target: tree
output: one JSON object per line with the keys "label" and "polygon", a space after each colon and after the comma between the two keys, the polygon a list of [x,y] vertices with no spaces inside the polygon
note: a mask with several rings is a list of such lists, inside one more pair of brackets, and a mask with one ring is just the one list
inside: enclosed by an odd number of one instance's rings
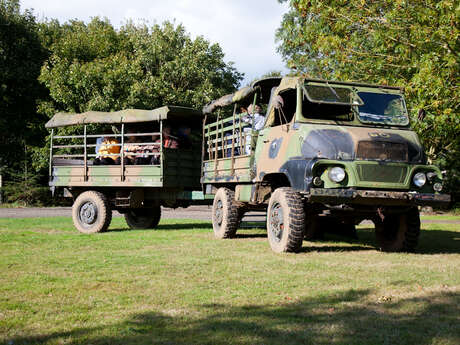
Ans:
{"label": "tree", "polygon": [[[277,32],[278,50],[283,56],[289,67],[314,77],[342,80],[357,80],[385,84],[404,86],[413,125],[421,137],[431,160],[436,162],[449,172],[450,189],[459,197],[460,173],[460,122],[459,109],[460,91],[458,87],[460,54],[459,25],[460,6],[456,0],[385,0],[373,1],[351,0],[289,0],[290,11],[285,15]],[[420,108],[427,116],[418,116]]]}
{"label": "tree", "polygon": [[[42,42],[50,51],[50,57],[43,65],[39,79],[49,90],[51,99],[40,103],[39,111],[49,117],[60,111],[74,113],[89,111],[115,111],[128,108],[151,109],[166,105],[180,105],[198,108],[221,95],[234,91],[243,77],[230,63],[223,62],[224,54],[218,44],[211,44],[201,36],[192,39],[183,26],[167,22],[150,28],[144,25],[139,26],[129,23],[116,31],[107,19],[95,18],[88,24],[76,20],[60,25],[55,21],[44,23],[40,31]],[[39,169],[47,166],[47,147],[34,152],[34,168]],[[62,133],[70,133],[74,128],[63,128]]]}
{"label": "tree", "polygon": [[46,95],[46,89],[37,81],[41,66],[46,58],[46,51],[41,45],[37,30],[35,18],[30,11],[20,12],[19,0],[0,0],[0,133],[0,171],[7,181],[21,170],[24,163],[23,159],[28,145],[40,145],[44,136],[43,131],[40,127],[44,120],[43,116],[37,115],[36,108],[36,100]]}
{"label": "tree", "polygon": [[198,108],[223,93],[231,91],[237,86],[242,77],[231,64],[223,61],[224,54],[217,44],[212,45],[201,36],[192,41],[182,25],[175,26],[168,22],[150,27],[127,24],[118,31],[106,20],[95,18],[88,25],[78,21],[73,21],[62,26],[62,34],[51,46],[51,56],[44,65],[39,79],[49,89],[52,100],[41,104],[40,110],[50,116],[58,111],[75,112],[82,112],[90,110],[113,111],[131,107],[145,109],[150,109],[168,104],[191,106]]}

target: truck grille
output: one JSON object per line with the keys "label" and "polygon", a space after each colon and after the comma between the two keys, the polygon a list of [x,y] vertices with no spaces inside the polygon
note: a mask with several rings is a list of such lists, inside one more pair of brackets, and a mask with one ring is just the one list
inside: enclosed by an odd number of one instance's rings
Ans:
{"label": "truck grille", "polygon": [[371,182],[401,183],[399,184],[405,183],[406,176],[408,172],[408,168],[406,167],[379,164],[377,165],[361,164],[357,164],[357,169],[360,181]]}
{"label": "truck grille", "polygon": [[357,159],[368,160],[396,161],[407,162],[408,160],[408,147],[406,143],[396,143],[381,141],[361,141],[358,143],[357,154]]}

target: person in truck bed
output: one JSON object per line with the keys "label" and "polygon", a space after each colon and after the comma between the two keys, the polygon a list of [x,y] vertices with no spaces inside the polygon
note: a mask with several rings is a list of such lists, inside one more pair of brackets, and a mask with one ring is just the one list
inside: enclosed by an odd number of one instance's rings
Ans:
{"label": "person in truck bed", "polygon": [[104,137],[98,151],[98,157],[94,161],[93,165],[109,165],[120,164],[120,148],[119,143],[117,139],[112,137]]}

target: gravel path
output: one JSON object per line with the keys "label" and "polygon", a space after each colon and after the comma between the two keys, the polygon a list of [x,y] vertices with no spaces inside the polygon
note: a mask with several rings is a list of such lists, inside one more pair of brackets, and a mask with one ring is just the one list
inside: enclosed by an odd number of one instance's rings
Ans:
{"label": "gravel path", "polygon": [[[71,217],[71,207],[53,207],[51,208],[0,208],[0,218],[24,218],[47,217],[53,217],[60,216]],[[184,219],[211,220],[211,206],[191,206],[187,208],[180,208],[174,209],[162,208],[162,218],[177,218]],[[460,217],[455,220],[434,220],[422,219],[422,223],[460,224]],[[118,217],[122,216],[118,212],[114,211],[113,216]],[[250,220],[259,221],[261,217],[250,219]]]}
{"label": "gravel path", "polygon": [[[53,207],[51,208],[0,208],[0,218],[24,218],[47,217],[54,217],[58,216],[71,217],[71,207]],[[185,209],[181,208],[174,209],[162,208],[162,218],[179,218],[203,220],[210,220],[211,212],[211,208],[208,206],[192,206]],[[123,216],[114,210],[113,216],[118,217]]]}

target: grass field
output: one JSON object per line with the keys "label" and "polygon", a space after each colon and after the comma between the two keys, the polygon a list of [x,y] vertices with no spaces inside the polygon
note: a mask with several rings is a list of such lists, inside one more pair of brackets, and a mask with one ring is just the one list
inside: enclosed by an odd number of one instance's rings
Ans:
{"label": "grass field", "polygon": [[329,237],[320,242],[305,242],[302,253],[279,255],[271,252],[263,230],[245,230],[234,240],[214,240],[209,222],[185,220],[164,220],[157,231],[129,231],[121,218],[115,218],[108,233],[85,236],[75,231],[69,218],[43,218],[39,219],[0,219],[0,343],[9,344],[317,344],[460,344],[460,226],[456,224],[424,224],[417,254],[388,254],[375,251],[373,231],[364,227],[358,231],[359,241],[347,242],[337,237]]}

